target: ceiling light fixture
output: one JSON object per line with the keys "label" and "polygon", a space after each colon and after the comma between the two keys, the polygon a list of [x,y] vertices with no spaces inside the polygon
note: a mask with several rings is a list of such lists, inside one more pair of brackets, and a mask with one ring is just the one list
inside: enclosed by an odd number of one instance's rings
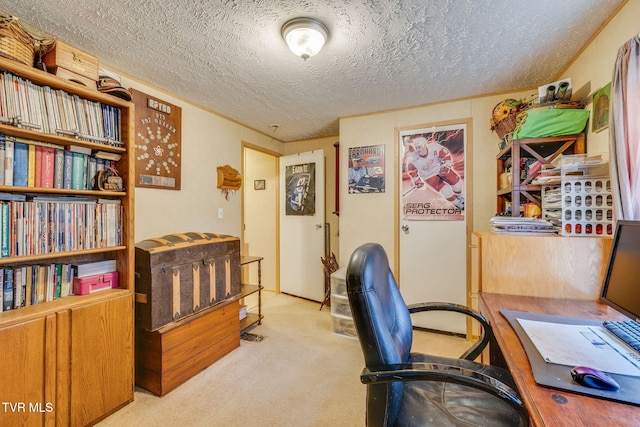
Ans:
{"label": "ceiling light fixture", "polygon": [[281,31],[282,36],[292,52],[306,61],[310,57],[316,55],[321,49],[328,38],[328,28],[321,22],[312,18],[294,18],[283,25]]}

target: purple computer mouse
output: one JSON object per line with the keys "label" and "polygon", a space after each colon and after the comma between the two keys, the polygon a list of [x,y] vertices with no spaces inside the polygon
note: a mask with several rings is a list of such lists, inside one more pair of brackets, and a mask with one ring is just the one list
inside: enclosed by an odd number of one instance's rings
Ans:
{"label": "purple computer mouse", "polygon": [[620,387],[618,383],[606,373],[593,368],[591,368],[584,366],[577,366],[571,370],[571,377],[578,383],[587,387],[611,391],[617,391]]}

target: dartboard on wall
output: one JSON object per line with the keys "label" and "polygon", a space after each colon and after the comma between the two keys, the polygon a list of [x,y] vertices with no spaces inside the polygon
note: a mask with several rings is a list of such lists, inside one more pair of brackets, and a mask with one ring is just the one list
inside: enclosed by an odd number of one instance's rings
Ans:
{"label": "dartboard on wall", "polygon": [[135,105],[135,181],[137,187],[147,187],[180,190],[181,164],[181,108],[136,90],[131,89],[132,99]]}

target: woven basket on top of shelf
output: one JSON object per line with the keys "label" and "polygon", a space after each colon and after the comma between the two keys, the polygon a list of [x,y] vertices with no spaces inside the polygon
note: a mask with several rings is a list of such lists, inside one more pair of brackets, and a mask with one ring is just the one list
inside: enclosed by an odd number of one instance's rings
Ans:
{"label": "woven basket on top of shelf", "polygon": [[29,66],[33,66],[36,52],[43,53],[48,50],[53,46],[55,39],[52,37],[38,35],[36,30],[29,25],[15,17],[0,13],[0,56],[14,60]]}
{"label": "woven basket on top of shelf", "polygon": [[511,133],[515,130],[517,121],[516,119],[519,113],[525,110],[527,106],[522,100],[506,99],[499,103],[494,107],[490,121],[491,129],[492,131],[496,132],[501,140],[507,135]]}

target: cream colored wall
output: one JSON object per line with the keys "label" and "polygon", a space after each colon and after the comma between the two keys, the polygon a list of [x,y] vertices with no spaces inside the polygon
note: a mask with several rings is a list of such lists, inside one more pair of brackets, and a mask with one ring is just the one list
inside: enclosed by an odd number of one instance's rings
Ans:
{"label": "cream colored wall", "polygon": [[[333,137],[319,138],[284,144],[284,154],[286,155],[306,152],[320,149],[324,149],[325,163],[325,222],[330,224],[330,249],[339,260],[339,242],[340,238],[339,225],[339,217],[334,213],[336,209],[335,204],[335,163],[336,157],[334,144],[339,141],[339,137]],[[342,145],[340,149],[342,152]]]}
{"label": "cream colored wall", "polygon": [[[488,227],[488,219],[495,214],[496,160],[499,138],[489,130],[489,119],[491,111],[498,102],[506,97],[520,97],[529,95],[530,91],[520,94],[503,94],[484,98],[463,100],[369,115],[340,119],[340,135],[341,141],[340,164],[347,164],[348,148],[366,145],[377,145],[381,144],[385,146],[385,172],[386,192],[378,194],[356,195],[347,194],[345,183],[341,185],[340,248],[340,263],[345,266],[354,249],[363,243],[373,241],[380,243],[387,252],[391,266],[395,265],[395,223],[398,169],[396,129],[417,128],[445,122],[471,120],[469,130],[472,149],[466,160],[471,162],[471,195],[467,194],[467,206],[473,206],[471,217],[468,221],[469,225],[474,224],[481,229]],[[347,182],[347,168],[341,168],[341,183]]]}
{"label": "cream colored wall", "polygon": [[[217,181],[216,167],[228,164],[238,170],[242,170],[242,141],[246,142],[273,152],[282,153],[283,143],[211,112],[194,106],[179,98],[147,85],[122,74],[122,86],[136,89],[182,108],[182,170],[181,191],[144,188],[136,188],[135,197],[135,241],[176,233],[192,231],[221,233],[241,237],[241,196],[239,192],[231,196],[228,202],[216,187]],[[223,208],[225,218],[217,219],[218,208]]]}
{"label": "cream colored wall", "polygon": [[[613,71],[619,48],[630,39],[639,34],[640,30],[639,18],[640,14],[640,0],[629,0],[627,3],[567,70],[564,75],[572,78],[572,86],[577,89],[585,87],[590,95],[608,83],[612,81]],[[591,126],[589,122],[589,129],[587,135],[587,152],[592,153],[609,153],[609,128],[596,133],[591,133]],[[591,110],[591,104],[586,107]]]}
{"label": "cream colored wall", "polygon": [[[492,109],[501,100],[507,98],[526,98],[537,92],[537,87],[522,91],[481,97],[471,99],[360,116],[340,118],[340,164],[346,164],[348,147],[385,144],[386,164],[385,176],[387,192],[358,197],[346,193],[346,169],[341,168],[340,264],[345,265],[354,249],[364,242],[375,240],[385,246],[391,265],[395,265],[396,251],[394,237],[396,185],[398,171],[396,153],[395,128],[410,127],[442,121],[470,118],[473,144],[471,164],[473,177],[472,195],[473,201],[472,223],[474,231],[489,231],[489,220],[496,212],[496,160],[498,137],[489,130],[489,120]],[[571,77],[575,89],[589,82],[592,86],[592,92],[610,81],[617,50],[626,41],[640,32],[637,18],[640,14],[640,0],[630,0],[576,60],[574,64],[558,78]],[[608,132],[604,131],[594,135],[589,133],[587,147],[589,152],[608,151]]]}
{"label": "cream colored wall", "polygon": [[[261,283],[267,291],[280,291],[277,282],[278,214],[278,158],[270,154],[255,149],[247,148],[245,154],[243,174],[245,179],[244,200],[244,228],[242,238],[243,244],[248,246],[248,255],[262,256],[264,258],[261,264]],[[254,266],[245,268],[249,278],[243,283],[258,283],[258,269]],[[254,180],[266,180],[265,190],[254,190]]]}

